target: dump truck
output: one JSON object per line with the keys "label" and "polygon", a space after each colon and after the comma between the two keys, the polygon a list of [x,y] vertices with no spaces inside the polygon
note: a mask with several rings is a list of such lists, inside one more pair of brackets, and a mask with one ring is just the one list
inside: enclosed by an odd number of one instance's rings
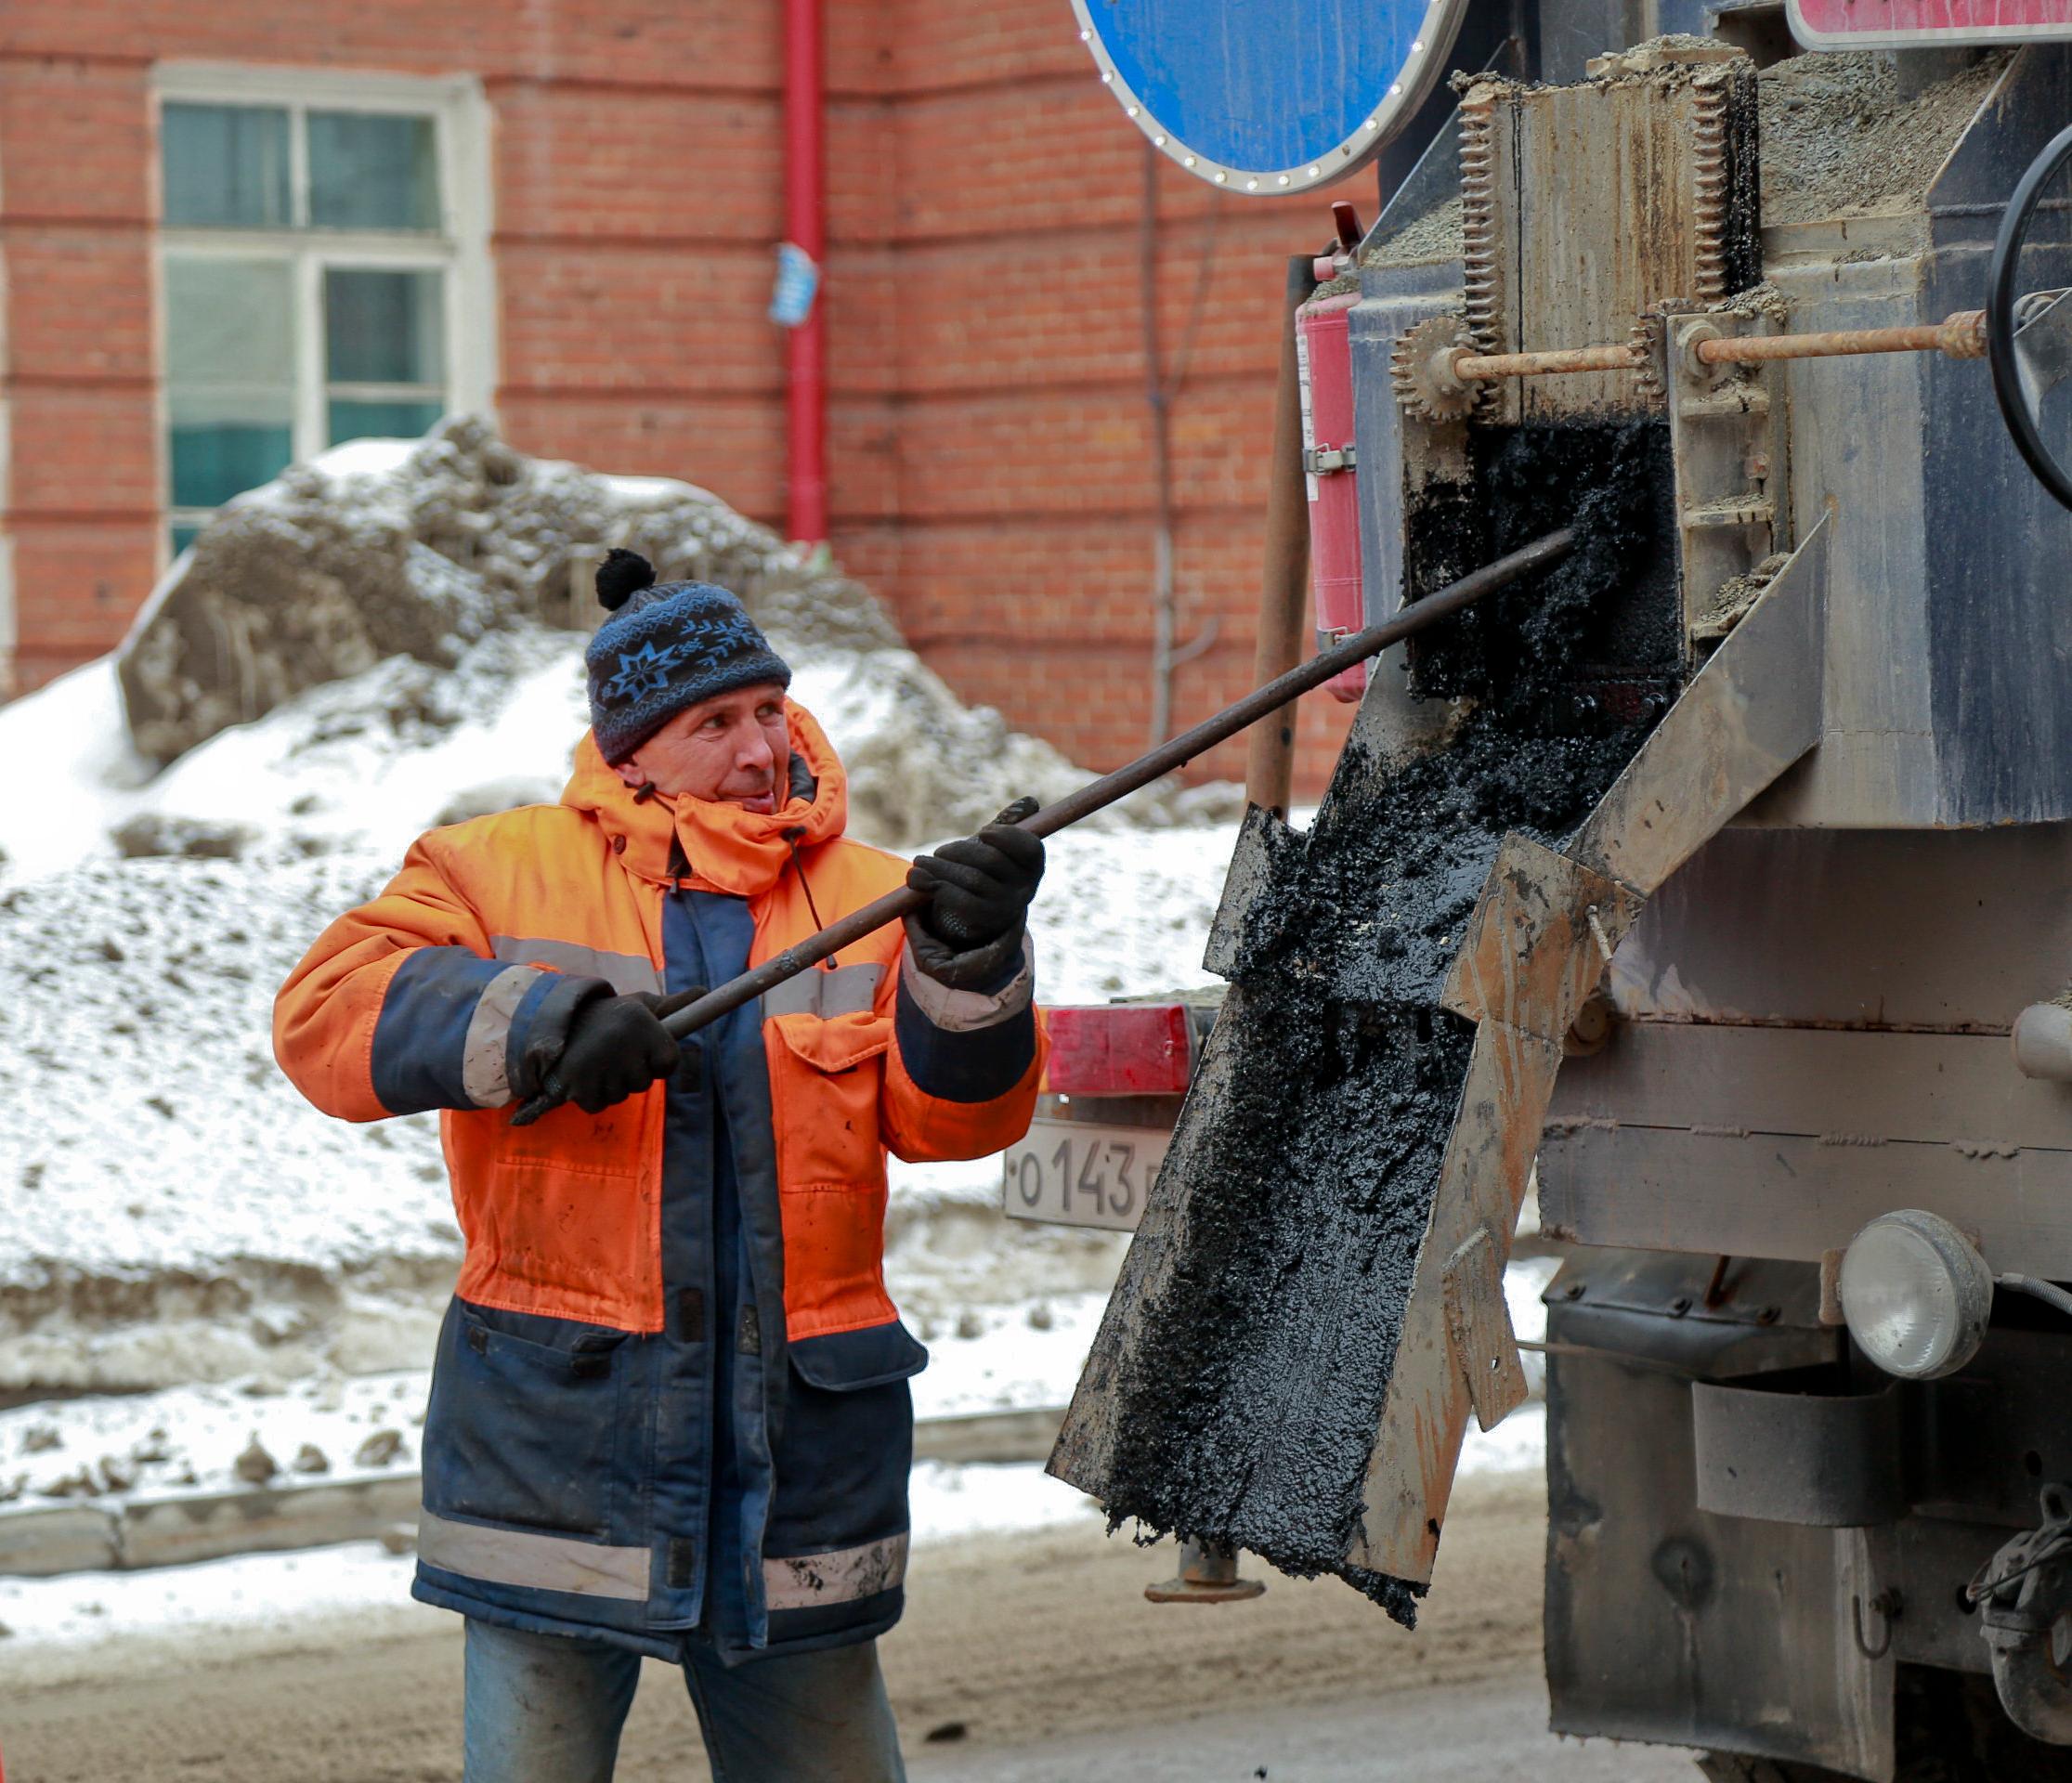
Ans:
{"label": "dump truck", "polygon": [[[1291,7],[1075,0],[1093,70],[1153,150],[1227,194],[1287,196],[1377,168],[1379,215],[1323,214],[1289,305],[1299,438],[1281,440],[1272,476],[1309,539],[1320,642],[1391,616],[1571,501],[1639,529],[1611,599],[1578,616],[1529,722],[1563,739],[1616,737],[1530,824],[1512,816],[1439,874],[1476,873],[1463,920],[1427,923],[1399,847],[1360,891],[1360,826],[1439,824],[1454,807],[1384,798],[1459,750],[1489,693],[1426,636],[1333,684],[1360,709],[1315,826],[1289,827],[1286,786],[1256,783],[1208,951],[1228,995],[1056,1010],[1046,1103],[1004,1174],[1007,1213],[1136,1233],[1051,1471],[1191,1541],[1174,1596],[1235,1597],[1244,1548],[1297,1571],[1336,1570],[1407,1621],[1424,1588],[1443,1589],[1445,1505],[1468,1418],[1490,1428],[1526,1395],[1502,1276],[1528,1185],[1563,1264],[1544,1295],[1548,1519],[1544,1641],[1554,1729],[1692,1748],[1709,1777],[1750,1783],[2072,1776],[2072,8],[2063,0],[1763,0],[1751,4],[1311,0]],[[1272,1445],[1325,1425],[1306,1404],[1359,1377],[1348,1510],[1282,1541],[1252,1502],[1278,1468],[1285,1523],[1304,1478]],[[1173,1385],[1187,1342],[1249,1311],[1333,1339],[1268,1409],[1241,1354]],[[1353,1270],[1277,1228],[1262,1166],[1231,1163],[1263,1127],[1292,1195],[1314,1174],[1373,1192],[1301,1215],[1345,1252],[1369,1222],[1395,1221]],[[1416,1194],[1397,1193],[1374,1158],[1424,1106],[1441,1106]],[[1438,1100],[1403,1100],[1389,1071],[1444,1040]],[[1538,621],[1518,605],[1483,614],[1479,649],[1501,653]],[[1272,1051],[1287,1055],[1288,1125],[1258,1089]],[[1213,1487],[1153,1481],[1159,1454],[1200,1462]]]}

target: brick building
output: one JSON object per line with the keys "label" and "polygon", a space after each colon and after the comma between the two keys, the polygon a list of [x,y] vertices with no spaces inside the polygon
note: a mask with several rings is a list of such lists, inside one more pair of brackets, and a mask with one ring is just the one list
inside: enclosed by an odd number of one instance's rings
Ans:
{"label": "brick building", "polygon": [[[775,526],[786,516],[785,343],[765,314],[785,210],[779,0],[365,0],[325,7],[292,0],[11,0],[0,24],[0,690],[25,691],[111,646],[189,528],[228,494],[341,437],[416,431],[444,409],[491,407],[519,447],[612,469],[684,476]],[[1143,747],[1150,720],[1153,487],[1142,305],[1146,247],[1167,378],[1175,471],[1176,729],[1241,691],[1248,679],[1283,257],[1328,235],[1327,195],[1271,202],[1223,197],[1148,154],[1095,78],[1065,0],[826,0],[827,418],[831,542],[955,688],[1103,768]],[[1346,709],[1306,701],[1304,782],[1317,786]]]}

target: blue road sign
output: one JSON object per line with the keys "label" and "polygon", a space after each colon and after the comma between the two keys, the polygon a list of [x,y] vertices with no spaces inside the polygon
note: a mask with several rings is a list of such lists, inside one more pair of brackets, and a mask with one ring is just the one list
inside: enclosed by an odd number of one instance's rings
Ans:
{"label": "blue road sign", "polygon": [[1334,181],[1364,163],[1405,124],[1443,72],[1468,0],[1073,0],[1082,38],[1093,55],[1099,75],[1152,143],[1189,171],[1220,189],[1256,196],[1284,196]]}

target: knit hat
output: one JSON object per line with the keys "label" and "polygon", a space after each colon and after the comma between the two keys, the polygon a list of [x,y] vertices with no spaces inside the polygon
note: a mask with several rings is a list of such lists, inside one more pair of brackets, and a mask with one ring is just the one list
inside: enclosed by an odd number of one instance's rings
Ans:
{"label": "knit hat", "polygon": [[714,696],[762,683],[790,684],[791,670],[773,650],[736,596],[718,586],[691,580],[655,585],[655,571],[646,559],[631,551],[614,548],[595,574],[599,602],[610,611],[586,651],[589,702],[594,737],[606,762],[615,766],[624,761],[676,714]]}

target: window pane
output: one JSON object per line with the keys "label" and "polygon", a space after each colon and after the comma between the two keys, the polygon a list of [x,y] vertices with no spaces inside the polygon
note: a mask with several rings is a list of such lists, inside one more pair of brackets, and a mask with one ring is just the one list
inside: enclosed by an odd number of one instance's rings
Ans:
{"label": "window pane", "polygon": [[414,438],[422,436],[439,420],[445,410],[441,400],[371,401],[334,399],[329,403],[329,443],[334,445],[359,438]]}
{"label": "window pane", "polygon": [[405,115],[311,112],[307,118],[311,224],[322,228],[436,230],[441,226],[434,120]]}
{"label": "window pane", "polygon": [[202,528],[198,524],[176,524],[170,529],[171,554],[175,557],[190,546]]}
{"label": "window pane", "polygon": [[163,107],[162,132],[165,223],[174,227],[292,228],[288,112],[280,109],[168,103]]}
{"label": "window pane", "polygon": [[293,403],[292,285],[289,267],[283,262],[168,256],[165,267],[171,501],[175,506],[209,508],[278,474],[291,460]]}
{"label": "window pane", "polygon": [[[277,475],[293,460],[291,418],[284,412],[269,417],[262,412],[267,405],[261,399],[221,404],[176,395],[172,399],[170,451],[171,505],[185,508],[213,507]],[[241,407],[247,410],[242,416],[223,411]]]}
{"label": "window pane", "polygon": [[167,255],[165,266],[167,317],[167,382],[173,385],[259,384],[291,386],[293,374],[292,283],[289,263],[280,260],[222,259]]}
{"label": "window pane", "polygon": [[437,271],[399,271],[332,268],[325,275],[327,375],[330,384],[443,384],[444,379],[442,324],[442,274]]}

